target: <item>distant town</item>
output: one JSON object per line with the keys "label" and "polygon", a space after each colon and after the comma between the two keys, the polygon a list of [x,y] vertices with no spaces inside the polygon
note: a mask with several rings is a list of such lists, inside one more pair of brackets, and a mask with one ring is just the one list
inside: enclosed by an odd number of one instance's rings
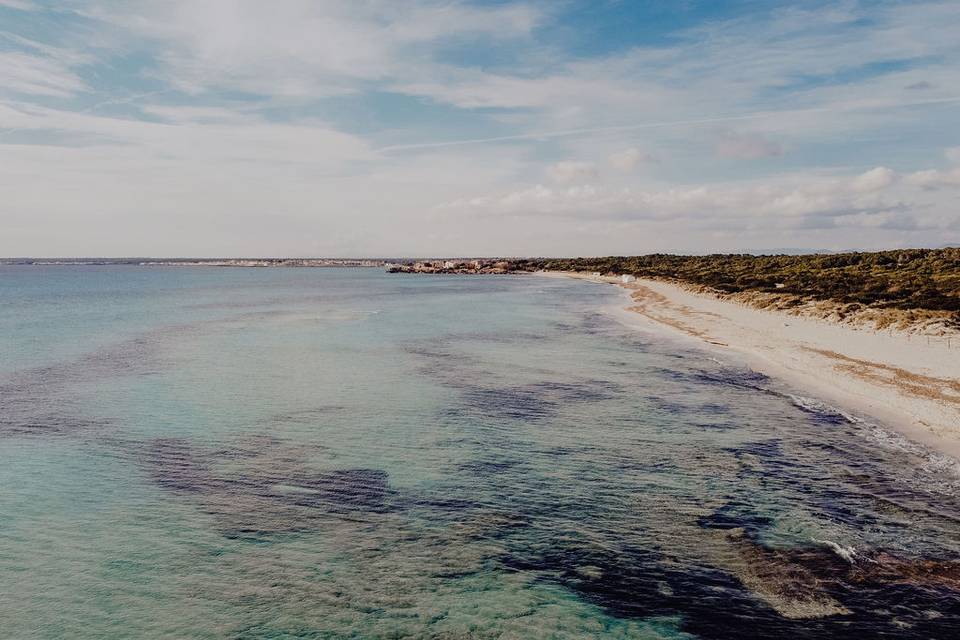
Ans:
{"label": "distant town", "polygon": [[440,259],[429,261],[418,261],[411,263],[389,264],[385,265],[389,273],[468,274],[499,274],[506,273],[512,270],[510,261],[498,259]]}

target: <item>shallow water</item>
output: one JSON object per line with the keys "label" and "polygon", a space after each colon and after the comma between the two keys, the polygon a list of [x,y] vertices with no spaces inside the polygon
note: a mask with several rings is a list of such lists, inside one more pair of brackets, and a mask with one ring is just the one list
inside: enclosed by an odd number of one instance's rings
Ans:
{"label": "shallow water", "polygon": [[459,277],[392,275],[364,269],[253,269],[0,266],[0,627],[9,638],[866,638],[954,638],[960,625],[960,473],[956,462],[913,445],[873,422],[838,411],[743,368],[660,334],[623,328],[605,309],[621,302],[614,288],[536,277]]}

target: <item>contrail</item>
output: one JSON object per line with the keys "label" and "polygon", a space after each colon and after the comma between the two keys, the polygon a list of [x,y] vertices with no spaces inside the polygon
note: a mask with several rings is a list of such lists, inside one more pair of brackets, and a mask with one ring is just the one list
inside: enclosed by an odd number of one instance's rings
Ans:
{"label": "contrail", "polygon": [[532,140],[540,140],[564,137],[569,137],[588,134],[625,131],[685,125],[710,123],[751,119],[761,117],[755,113],[745,115],[729,116],[639,124],[584,128],[533,133],[509,135],[485,138],[468,139],[430,143],[417,143],[382,147],[374,151],[386,153],[397,151],[448,147],[469,145],[505,141]]}
{"label": "contrail", "polygon": [[743,114],[625,125],[582,128],[469,139],[428,143],[418,143],[384,146],[373,151],[381,153],[391,153],[399,151],[439,148],[512,141],[535,140],[542,140],[591,134],[631,131],[689,125],[695,125],[778,117],[800,114],[865,110],[918,106],[960,102],[960,97],[949,97],[938,99],[845,108],[828,107],[783,111],[762,111]]}
{"label": "contrail", "polygon": [[[132,94],[124,97],[108,99],[94,104],[78,111],[67,111],[67,113],[85,114],[89,114],[94,112],[105,106],[131,103],[137,100],[144,98],[171,92],[171,89],[165,89],[136,94]],[[16,132],[31,130],[33,127],[13,127],[0,130],[0,138]]]}
{"label": "contrail", "polygon": [[171,88],[136,94],[133,94],[123,97],[109,99],[99,102],[79,111],[78,113],[90,113],[97,110],[102,107],[110,105],[127,104],[145,98],[172,92]]}

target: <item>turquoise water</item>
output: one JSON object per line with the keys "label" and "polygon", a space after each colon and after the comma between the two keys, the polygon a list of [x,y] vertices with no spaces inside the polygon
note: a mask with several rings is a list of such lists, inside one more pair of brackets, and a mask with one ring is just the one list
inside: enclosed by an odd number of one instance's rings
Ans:
{"label": "turquoise water", "polygon": [[625,328],[606,310],[623,304],[617,289],[535,276],[471,277],[388,275],[372,269],[262,269],[0,266],[0,627],[4,638],[953,638],[960,623],[960,477],[956,462],[913,445],[870,421],[850,416],[667,336]]}

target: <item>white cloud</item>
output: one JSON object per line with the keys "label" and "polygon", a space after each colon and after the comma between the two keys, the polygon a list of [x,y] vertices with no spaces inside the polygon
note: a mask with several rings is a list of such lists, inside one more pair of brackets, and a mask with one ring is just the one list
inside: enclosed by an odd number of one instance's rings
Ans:
{"label": "white cloud", "polygon": [[544,109],[566,115],[559,120],[579,121],[599,106],[626,108],[655,100],[667,90],[649,84],[644,91],[640,82],[613,77],[599,69],[595,71],[584,65],[570,67],[563,73],[530,78],[494,74],[470,70],[444,69],[434,79],[399,82],[392,87],[397,91],[425,97],[466,109],[485,108],[513,108]]}
{"label": "white cloud", "polygon": [[66,97],[84,90],[86,86],[79,76],[67,65],[56,59],[19,52],[0,52],[0,93],[14,93],[41,96]]}
{"label": "white cloud", "polygon": [[909,183],[924,189],[933,190],[960,186],[960,166],[946,171],[936,170],[925,170],[913,173],[906,178]]}
{"label": "white cloud", "polygon": [[572,217],[581,219],[670,220],[695,228],[723,225],[736,229],[759,225],[768,228],[821,228],[843,226],[887,228],[915,228],[921,226],[900,193],[891,191],[897,183],[897,175],[890,169],[879,167],[858,175],[842,178],[833,177],[797,176],[759,183],[705,185],[681,188],[639,188],[584,185],[561,187],[537,185],[505,193],[457,200],[441,205],[444,210],[490,215]]}
{"label": "white cloud", "polygon": [[625,172],[633,171],[636,167],[642,163],[653,161],[653,155],[641,152],[637,147],[633,147],[613,153],[608,156],[608,162],[611,167],[620,171]]}
{"label": "white cloud", "polygon": [[587,182],[598,177],[598,172],[594,164],[586,162],[568,161],[562,161],[549,166],[546,171],[547,176],[553,181],[560,184],[578,183]]}
{"label": "white cloud", "polygon": [[498,232],[431,218],[423,213],[439,198],[452,198],[472,187],[492,189],[523,168],[495,145],[460,153],[437,152],[418,157],[394,159],[375,154],[364,139],[337,131],[323,122],[276,123],[242,111],[147,105],[143,110],[163,122],[63,111],[26,104],[0,104],[0,130],[13,126],[21,132],[42,131],[58,136],[45,144],[21,144],[1,137],[0,210],[0,255],[264,255],[385,255],[430,253],[430,238],[442,237],[463,247],[487,237],[489,251]]}
{"label": "white cloud", "polygon": [[859,193],[867,193],[881,190],[887,188],[895,182],[898,176],[893,170],[885,167],[877,167],[858,176],[852,181],[851,186],[852,190]]}
{"label": "white cloud", "polygon": [[539,13],[528,6],[475,7],[460,3],[435,0],[371,0],[367,2],[291,0],[270,4],[253,0],[225,0],[134,3],[104,0],[83,11],[86,15],[121,28],[112,34],[119,46],[129,46],[129,39],[146,40],[160,47],[158,76],[182,90],[197,93],[218,89],[239,90],[277,97],[306,99],[355,92],[369,82],[416,77],[433,64],[434,45],[478,37],[494,41],[527,36],[539,21]]}
{"label": "white cloud", "polygon": [[[954,191],[960,169],[907,165],[912,159],[942,153],[926,148],[932,132],[952,126],[960,81],[956,34],[960,19],[957,3],[849,4],[823,11],[765,11],[672,34],[668,44],[619,50],[599,58],[573,54],[537,27],[557,12],[546,2],[477,4],[445,0],[195,1],[74,0],[58,17],[47,44],[0,32],[14,50],[0,52],[1,253],[379,253],[570,253],[708,248],[720,232],[744,248],[751,241],[783,246],[779,233],[840,243],[842,247],[909,242],[941,243],[960,236]],[[837,166],[873,166],[881,161],[902,169],[902,175],[883,167],[839,178]],[[496,62],[486,67],[462,52],[494,50]],[[886,61],[904,61],[885,74],[867,71]],[[768,163],[717,161],[722,158],[772,158]],[[956,147],[945,157],[960,166]],[[782,175],[788,160],[797,175]]]}
{"label": "white cloud", "polygon": [[946,149],[944,153],[945,157],[952,163],[956,164],[960,164],[960,147],[952,147]]}
{"label": "white cloud", "polygon": [[[148,113],[163,114],[169,122],[151,122],[126,118],[106,117],[90,113],[65,111],[42,107],[9,104],[0,106],[0,126],[26,131],[44,131],[75,135],[98,140],[98,148],[108,144],[120,159],[120,168],[126,161],[125,151],[133,150],[146,160],[204,162],[209,161],[245,163],[255,161],[265,164],[272,162],[288,165],[307,164],[315,168],[336,169],[348,162],[374,159],[368,144],[360,138],[339,131],[320,122],[291,124],[270,122],[257,117],[242,118],[227,111],[182,108],[146,107]],[[221,118],[217,123],[208,120],[211,113]]]}
{"label": "white cloud", "polygon": [[[846,136],[898,127],[905,121],[917,122],[919,110],[935,110],[940,101],[959,100],[954,88],[960,85],[955,32],[960,26],[960,16],[955,3],[921,2],[867,7],[851,3],[835,13],[844,20],[827,21],[822,10],[757,11],[744,18],[709,24],[680,34],[676,45],[621,50],[602,59],[568,61],[561,57],[534,72],[526,66],[521,73],[487,72],[472,68],[433,68],[410,81],[398,80],[392,88],[466,109],[492,108],[515,109],[518,124],[526,114],[526,133],[534,140],[537,133],[553,129],[587,137],[615,136],[617,125],[641,129],[648,125],[683,131],[684,137],[704,139],[703,128],[694,124],[741,119],[752,123],[750,130],[718,141],[716,152],[726,157],[759,158],[781,155],[785,144],[792,149],[805,142],[836,143],[838,133]],[[864,69],[893,60],[927,60],[886,73],[863,73]],[[903,87],[922,80],[931,84],[921,97]],[[951,122],[949,114],[926,119],[931,128]],[[845,75],[856,78],[842,83],[830,80]]]}

